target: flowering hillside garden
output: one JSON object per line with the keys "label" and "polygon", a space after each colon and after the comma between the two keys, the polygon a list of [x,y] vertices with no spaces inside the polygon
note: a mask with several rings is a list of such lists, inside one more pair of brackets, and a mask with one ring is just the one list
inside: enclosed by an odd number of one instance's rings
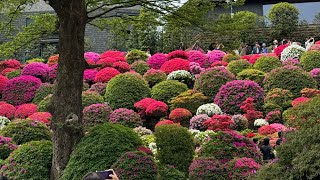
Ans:
{"label": "flowering hillside garden", "polygon": [[[319,167],[319,160],[299,163],[312,164],[304,170],[295,158],[302,158],[303,152],[298,149],[303,142],[293,138],[292,134],[303,137],[312,126],[314,132],[319,132],[320,94],[320,50],[315,48],[307,50],[297,45],[276,48],[275,53],[256,55],[237,56],[227,52],[216,50],[205,53],[195,50],[188,51],[178,50],[165,54],[160,52],[150,56],[144,51],[134,50],[127,52],[109,50],[101,54],[87,51],[84,56],[89,65],[95,65],[84,70],[82,99],[83,111],[83,126],[86,134],[76,146],[62,175],[62,179],[80,179],[89,172],[113,168],[121,179],[165,179],[169,177],[176,179],[247,179],[251,177],[262,179],[272,172],[281,173],[283,169],[300,173],[301,177],[312,179],[319,177],[314,169]],[[38,177],[49,179],[52,154],[51,116],[49,108],[55,88],[59,59],[59,55],[53,55],[45,62],[29,62],[24,64],[14,59],[0,61],[0,173],[12,179],[28,179]],[[292,148],[292,142],[299,145],[286,158],[286,149]],[[264,149],[267,144],[270,148],[268,153],[273,156],[268,159]],[[315,154],[308,154],[312,160]],[[312,149],[314,144],[306,144]],[[312,142],[319,142],[313,137]]]}

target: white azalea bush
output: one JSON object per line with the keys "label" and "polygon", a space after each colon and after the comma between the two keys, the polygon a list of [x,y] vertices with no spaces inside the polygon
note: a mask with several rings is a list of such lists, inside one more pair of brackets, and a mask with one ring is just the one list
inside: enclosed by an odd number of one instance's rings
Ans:
{"label": "white azalea bush", "polygon": [[282,62],[287,60],[290,59],[300,59],[300,58],[305,51],[306,53],[306,49],[298,45],[291,45],[289,46],[282,51],[281,56],[281,60]]}
{"label": "white azalea bush", "polygon": [[205,104],[200,106],[197,110],[196,115],[205,114],[206,114],[210,117],[212,117],[214,115],[222,114],[222,112],[221,108],[217,105],[213,103],[208,103],[210,104]]}
{"label": "white azalea bush", "polygon": [[190,72],[183,70],[172,71],[167,77],[167,80],[176,80],[180,82],[184,83],[190,87],[193,87],[193,84],[195,80],[195,78]]}
{"label": "white azalea bush", "polygon": [[264,119],[256,119],[254,122],[254,126],[259,127],[264,126],[270,124]]}
{"label": "white azalea bush", "polygon": [[6,123],[7,125],[10,121],[8,118],[1,116],[0,117],[0,130],[6,126]]}

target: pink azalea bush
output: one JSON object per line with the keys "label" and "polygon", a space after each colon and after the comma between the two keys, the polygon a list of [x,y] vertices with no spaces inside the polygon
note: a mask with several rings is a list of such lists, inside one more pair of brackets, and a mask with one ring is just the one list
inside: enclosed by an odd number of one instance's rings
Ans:
{"label": "pink azalea bush", "polygon": [[3,159],[3,160],[7,158],[10,154],[13,151],[18,147],[12,140],[12,138],[6,137],[0,135],[0,160]]}
{"label": "pink azalea bush", "polygon": [[50,113],[46,112],[37,112],[33,114],[27,117],[29,118],[26,119],[29,119],[33,121],[36,121],[41,122],[46,124],[50,124],[50,123],[52,116]]}
{"label": "pink azalea bush", "polygon": [[251,158],[242,157],[244,158],[237,158],[233,160],[228,163],[229,177],[231,179],[247,179],[250,175],[255,174],[260,168],[262,166],[253,159]]}
{"label": "pink azalea bush", "polygon": [[89,106],[88,106],[83,109],[83,119],[84,125],[89,126],[101,123],[108,121],[109,117],[112,112],[112,110],[110,106],[106,104],[93,104]]}
{"label": "pink azalea bush", "polygon": [[188,60],[188,53],[182,50],[177,50],[170,52],[167,57],[168,59],[169,60],[177,58],[181,59]]}
{"label": "pink azalea bush", "polygon": [[6,86],[8,81],[10,80],[5,76],[1,75],[0,76],[0,94],[2,94],[2,92]]}
{"label": "pink azalea bush", "polygon": [[2,100],[14,105],[19,105],[31,102],[35,95],[36,90],[40,87],[41,83],[41,80],[35,77],[31,76],[20,76],[9,80],[3,92],[3,95]]}
{"label": "pink azalea bush", "polygon": [[5,103],[1,103],[3,104],[0,104],[0,116],[3,116],[9,118],[7,119],[12,119],[14,116],[14,112],[15,114],[16,109],[13,105]]}
{"label": "pink azalea bush", "polygon": [[157,53],[155,54],[149,58],[147,62],[150,67],[151,68],[156,69],[160,69],[163,64],[167,61],[167,58],[165,54],[161,53]]}
{"label": "pink azalea bush", "polygon": [[226,53],[222,51],[218,50],[214,50],[207,53],[207,54],[209,62],[209,63],[213,64],[211,63],[222,61],[223,58]]}
{"label": "pink azalea bush", "polygon": [[106,51],[100,55],[100,59],[107,58],[107,57],[114,58],[125,58],[125,54],[123,52],[111,50],[107,50],[109,51]]}
{"label": "pink azalea bush", "polygon": [[310,98],[304,97],[300,97],[295,99],[292,101],[292,106],[295,107],[307,102],[311,99]]}
{"label": "pink azalea bush", "polygon": [[188,58],[189,62],[194,62],[198,63],[201,67],[209,67],[211,64],[208,60],[207,56],[200,51],[198,51],[192,50],[188,52]]}
{"label": "pink azalea bush", "polygon": [[318,85],[320,85],[320,68],[316,68],[312,70],[311,69],[310,73],[313,78],[317,81]]}
{"label": "pink azalea bush", "polygon": [[278,123],[273,123],[269,125],[269,126],[273,128],[278,132],[282,131],[283,132],[287,131],[288,128],[282,124]]}
{"label": "pink azalea bush", "polygon": [[49,75],[49,80],[52,84],[54,82],[57,77],[58,68],[58,64],[53,64],[55,65],[50,66]]}
{"label": "pink azalea bush", "polygon": [[277,131],[275,128],[269,125],[264,125],[266,126],[261,126],[258,130],[259,134],[264,135],[270,135],[276,133]]}
{"label": "pink azalea bush", "polygon": [[92,52],[87,52],[84,54],[84,58],[87,59],[89,59],[95,62],[96,62],[100,59],[100,55],[98,53]]}
{"label": "pink azalea bush", "polygon": [[137,127],[142,125],[142,121],[139,115],[140,114],[138,114],[132,110],[124,108],[120,108],[115,110],[110,114],[109,119],[109,121],[112,123],[119,124],[133,128]]}
{"label": "pink azalea bush", "polygon": [[190,62],[189,65],[190,70],[191,74],[196,75],[196,74],[200,74],[201,72],[205,70],[205,68],[202,68],[199,64],[199,63],[194,62]]}
{"label": "pink azalea bush", "polygon": [[18,69],[20,69],[21,65],[21,64],[18,60],[14,59],[8,59],[10,60],[5,60],[0,62],[0,71],[2,71],[7,68]]}
{"label": "pink azalea bush", "polygon": [[117,75],[121,73],[120,72],[114,68],[105,68],[101,70],[96,74],[94,81],[97,82],[106,83],[111,79]]}
{"label": "pink azalea bush", "polygon": [[219,162],[219,161],[212,158],[198,158],[194,160],[193,160],[190,166],[189,167],[189,179],[209,180],[210,179],[211,180],[216,179],[214,180],[223,179],[227,179],[227,174],[224,169],[225,168],[224,165]]}
{"label": "pink azalea bush", "polygon": [[203,124],[204,122],[210,119],[210,117],[206,114],[199,114],[201,115],[197,115],[191,118],[190,121],[190,129],[194,129],[202,131],[206,130],[208,128],[204,125]]}
{"label": "pink azalea bush", "polygon": [[35,62],[33,63],[27,64],[23,69],[21,75],[28,75],[36,77],[40,79],[41,79],[42,82],[47,82],[49,79],[49,75],[50,69],[48,65],[40,62]]}
{"label": "pink azalea bush", "polygon": [[114,63],[113,63],[112,67],[116,69],[121,73],[124,73],[130,71],[131,67],[130,66],[127,62],[119,61]]}
{"label": "pink azalea bush", "polygon": [[96,82],[94,81],[96,76],[96,75],[98,72],[97,70],[93,69],[88,69],[84,71],[84,80],[85,82],[90,84]]}
{"label": "pink azalea bush", "polygon": [[19,106],[18,106],[16,111],[14,115],[14,117],[20,119],[24,119],[33,114],[37,112],[37,105],[33,104],[24,104]]}

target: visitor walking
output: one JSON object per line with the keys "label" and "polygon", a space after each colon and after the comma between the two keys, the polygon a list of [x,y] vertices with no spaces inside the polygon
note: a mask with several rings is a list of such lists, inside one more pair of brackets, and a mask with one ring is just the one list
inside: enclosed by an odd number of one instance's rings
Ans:
{"label": "visitor walking", "polygon": [[275,49],[278,47],[278,42],[279,41],[275,40],[274,39],[272,47],[272,53],[274,50]]}
{"label": "visitor walking", "polygon": [[263,145],[260,148],[261,153],[262,151],[263,156],[263,160],[267,161],[273,159],[274,159],[274,155],[272,149],[272,147],[270,145],[270,140],[269,138],[265,138],[263,141]]}
{"label": "visitor walking", "polygon": [[259,43],[257,42],[256,42],[252,52],[252,54],[261,54],[261,47]]}
{"label": "visitor walking", "polygon": [[266,43],[263,43],[262,46],[262,53],[267,54],[268,52],[268,48],[266,47]]}

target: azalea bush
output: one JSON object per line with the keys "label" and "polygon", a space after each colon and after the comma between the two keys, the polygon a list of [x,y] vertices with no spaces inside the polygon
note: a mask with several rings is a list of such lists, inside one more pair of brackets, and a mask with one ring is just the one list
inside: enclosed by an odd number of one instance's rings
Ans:
{"label": "azalea bush", "polygon": [[207,54],[209,62],[212,64],[212,63],[222,61],[223,57],[227,54],[225,52],[218,50],[214,50],[207,53]]}
{"label": "azalea bush", "polygon": [[42,123],[46,124],[50,124],[52,116],[49,112],[38,112],[34,113],[26,118],[33,121],[43,122]]}
{"label": "azalea bush", "polygon": [[107,84],[105,83],[97,83],[93,84],[90,88],[89,91],[93,91],[98,93],[103,96],[105,93],[106,88]]}
{"label": "azalea bush", "polygon": [[117,75],[121,73],[117,70],[117,69],[109,67],[105,68],[96,73],[94,80],[96,82],[106,83],[110,81],[110,79],[111,79]]}
{"label": "azalea bush", "polygon": [[276,68],[281,67],[281,62],[277,57],[271,56],[263,56],[259,58],[258,59],[253,66],[254,68],[262,71],[267,73]]}
{"label": "azalea bush", "polygon": [[309,51],[305,53],[301,56],[300,61],[302,66],[306,71],[310,71],[315,68],[319,68],[320,66],[320,61],[319,63],[320,55],[320,51]]}
{"label": "azalea bush", "polygon": [[253,159],[251,158],[242,157],[244,158],[237,158],[233,160],[228,163],[229,174],[229,178],[234,179],[247,179],[250,175],[254,175],[260,168],[262,166]]}
{"label": "azalea bush", "polygon": [[277,131],[275,128],[269,125],[263,125],[265,126],[261,126],[258,130],[259,134],[264,135],[270,135],[276,133]]}
{"label": "azalea bush", "polygon": [[145,61],[139,60],[140,61],[135,61],[135,62],[131,64],[131,69],[140,74],[141,75],[143,75],[150,69],[149,66]]}
{"label": "azalea bush", "polygon": [[295,58],[300,59],[300,58],[306,51],[306,49],[298,45],[291,45],[287,47],[281,52],[281,61],[284,61],[290,58]]}
{"label": "azalea bush", "polygon": [[100,124],[109,120],[109,116],[112,112],[112,110],[110,106],[106,104],[93,104],[89,106],[88,106],[83,109],[83,122],[85,126],[92,126],[98,124]]}
{"label": "azalea bush", "polygon": [[17,111],[16,109],[14,116],[16,117],[14,118],[20,119],[24,119],[36,112],[37,112],[37,105],[33,104],[24,104],[19,106],[18,105]]}
{"label": "azalea bush", "polygon": [[197,115],[204,114],[208,115],[210,117],[214,116],[212,115],[222,114],[222,112],[219,106],[213,103],[208,103],[210,104],[206,104],[202,105],[198,108],[196,113]]}
{"label": "azalea bush", "polygon": [[263,81],[265,77],[266,74],[262,71],[255,69],[246,69],[242,71],[237,74],[236,78],[239,80],[249,80],[254,81],[260,85],[262,86],[263,85]]}
{"label": "azalea bush", "polygon": [[167,80],[159,83],[152,87],[151,93],[151,97],[157,100],[158,100],[162,101],[166,103],[170,102],[170,100],[178,95],[183,92],[187,91],[188,89],[187,85],[178,81],[174,80]]}
{"label": "azalea bush", "polygon": [[2,94],[2,92],[6,86],[9,79],[5,76],[1,75],[0,76],[0,94]]}
{"label": "azalea bush", "polygon": [[227,174],[226,167],[217,160],[212,158],[196,158],[198,159],[193,160],[189,168],[189,179],[220,179],[224,180],[227,179]]}
{"label": "azalea bush", "polygon": [[189,72],[184,70],[176,70],[178,71],[174,71],[169,74],[168,73],[167,80],[176,80],[185,84],[190,88],[192,88],[195,80],[194,76]]}
{"label": "azalea bush", "polygon": [[7,117],[1,116],[0,117],[0,130],[4,128],[7,124],[11,122]]}
{"label": "azalea bush", "polygon": [[6,76],[9,80],[10,79],[17,77],[21,75],[22,70],[18,69],[13,71],[12,71],[6,74]]}
{"label": "azalea bush", "polygon": [[112,67],[116,69],[121,73],[129,72],[131,68],[129,64],[127,62],[119,61],[114,63],[113,63]]}
{"label": "azalea bush", "polygon": [[234,127],[235,125],[234,129],[238,131],[241,131],[247,129],[249,125],[248,119],[243,115],[239,114],[235,115],[234,114],[231,118],[234,122]]}
{"label": "azalea bush", "polygon": [[192,114],[189,110],[182,108],[176,108],[171,111],[169,115],[169,119],[176,123],[180,123],[181,125],[185,127],[189,127],[190,123],[189,122],[192,116]]}
{"label": "azalea bush", "polygon": [[292,98],[293,100],[293,95],[289,90],[278,88],[274,88],[267,92],[266,99],[265,97],[265,102],[266,104],[269,103],[277,105],[284,109],[286,109],[291,106]]}
{"label": "azalea bush", "polygon": [[230,61],[232,62],[228,63],[227,69],[232,73],[235,75],[236,75],[240,72],[246,69],[250,69],[251,65],[247,60],[236,60],[234,61]]}
{"label": "azalea bush", "polygon": [[201,72],[205,70],[205,68],[202,68],[199,63],[194,62],[190,62],[189,65],[190,70],[191,74],[196,75],[200,74]]}
{"label": "azalea bush", "polygon": [[33,62],[35,63],[27,64],[23,69],[21,75],[28,75],[33,76],[38,78],[43,82],[47,82],[49,79],[49,73],[50,69],[48,65],[40,62]]}
{"label": "azalea bush", "polygon": [[40,85],[40,87],[36,90],[35,95],[32,101],[32,103],[37,104],[38,104],[47,96],[51,94],[53,94],[54,86],[53,84],[45,83],[44,83]]}
{"label": "azalea bush", "polygon": [[188,52],[188,58],[189,62],[194,62],[198,63],[201,67],[209,67],[211,65],[208,61],[208,60],[207,56],[200,51],[192,50]]}
{"label": "azalea bush", "polygon": [[167,57],[168,57],[168,61],[169,60],[176,58],[180,58],[183,59],[188,60],[188,53],[182,50],[177,50],[170,52]]}
{"label": "azalea bush", "polygon": [[175,166],[171,165],[160,165],[160,167],[158,169],[158,175],[157,179],[160,180],[166,180],[171,178],[175,180],[185,180],[185,175],[184,173],[176,169]]}
{"label": "azalea bush", "polygon": [[14,115],[16,111],[16,109],[13,105],[5,103],[1,103],[3,104],[0,104],[0,116],[1,116],[5,117],[9,119],[13,119]]}
{"label": "azalea bush", "polygon": [[167,61],[167,58],[165,54],[161,53],[157,53],[153,55],[148,59],[148,61],[147,62],[150,67],[154,69],[160,69],[163,64]]}
{"label": "azalea bush", "polygon": [[203,121],[203,125],[207,127],[208,130],[219,131],[230,130],[234,128],[235,126],[235,124],[231,117],[226,115],[214,115],[209,119],[204,122]]}
{"label": "azalea bush", "polygon": [[312,77],[316,80],[319,87],[320,87],[320,68],[316,68],[312,70],[311,69],[310,73]]}
{"label": "azalea bush", "polygon": [[201,115],[196,115],[191,118],[190,121],[190,129],[200,130],[201,131],[205,131],[207,128],[203,123],[211,118],[206,114],[199,114]]}
{"label": "azalea bush", "polygon": [[189,71],[189,62],[186,60],[178,58],[173,58],[175,59],[170,59],[172,60],[167,61],[161,66],[160,70],[161,70],[167,74],[168,74],[174,71],[180,70],[184,70]]}
{"label": "azalea bush", "polygon": [[115,110],[109,115],[109,120],[111,123],[120,124],[129,127],[134,128],[142,125],[142,121],[139,115],[140,114],[138,114],[132,110],[124,108],[120,108]]}
{"label": "azalea bush", "polygon": [[150,87],[152,87],[158,83],[166,80],[167,78],[167,76],[163,71],[159,70],[151,69],[147,71],[143,76],[148,83]]}
{"label": "azalea bush", "polygon": [[144,51],[138,50],[134,49],[136,50],[131,50],[131,51],[127,53],[126,58],[127,62],[130,64],[134,63],[136,61],[141,60],[146,61],[148,57],[146,53]]}
{"label": "azalea bush", "polygon": [[195,91],[196,90],[188,90],[188,91],[180,93],[179,95],[171,99],[170,103],[169,101],[170,107],[171,111],[172,110],[176,108],[184,108],[189,110],[192,114],[196,114],[196,112],[199,106],[200,106],[207,103],[208,102],[208,98],[207,97],[203,95],[203,93]]}
{"label": "azalea bush", "polygon": [[240,56],[232,54],[226,54],[225,56],[224,54],[222,61],[229,63],[232,61],[236,60],[240,60]]}
{"label": "azalea bush", "polygon": [[11,152],[17,148],[17,144],[16,146],[15,144],[12,140],[12,138],[11,138],[0,136],[0,159],[5,159],[9,156]]}
{"label": "azalea bush", "polygon": [[90,91],[87,91],[82,93],[82,103],[83,107],[86,107],[93,104],[102,103],[104,102],[103,96],[102,96],[98,93]]}

